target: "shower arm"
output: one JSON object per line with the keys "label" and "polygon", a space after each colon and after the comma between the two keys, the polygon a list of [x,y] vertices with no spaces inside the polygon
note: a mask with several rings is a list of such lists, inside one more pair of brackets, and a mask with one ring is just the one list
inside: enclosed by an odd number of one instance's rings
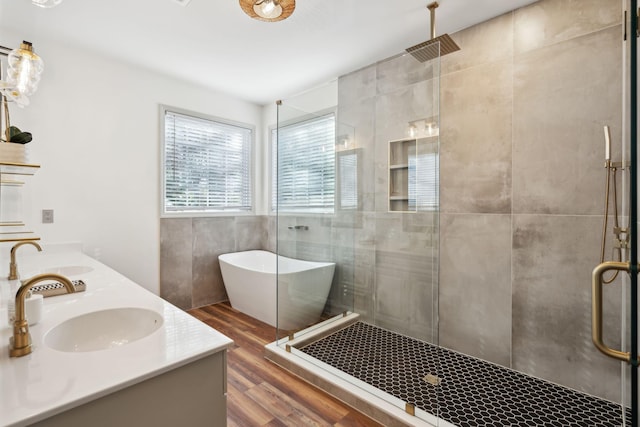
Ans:
{"label": "shower arm", "polygon": [[427,6],[430,12],[430,32],[431,40],[435,39],[436,37],[436,30],[435,26],[436,22],[435,17],[435,9],[440,5],[436,2],[433,2]]}

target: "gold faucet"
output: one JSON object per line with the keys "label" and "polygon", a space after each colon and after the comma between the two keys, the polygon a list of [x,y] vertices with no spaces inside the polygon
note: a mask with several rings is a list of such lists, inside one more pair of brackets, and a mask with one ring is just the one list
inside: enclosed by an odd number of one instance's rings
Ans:
{"label": "gold faucet", "polygon": [[13,337],[10,338],[9,349],[10,357],[20,357],[32,353],[31,342],[31,337],[29,332],[28,323],[25,314],[25,299],[30,289],[36,284],[45,280],[55,280],[63,284],[68,293],[74,293],[75,289],[71,281],[67,278],[61,275],[52,273],[47,273],[34,276],[23,283],[16,293],[15,306],[15,319],[13,325]]}
{"label": "gold faucet", "polygon": [[10,270],[8,278],[9,280],[13,280],[18,279],[19,275],[17,269],[16,256],[16,252],[19,247],[28,244],[35,246],[39,251],[43,251],[39,244],[34,241],[24,241],[14,245],[11,249],[10,256]]}

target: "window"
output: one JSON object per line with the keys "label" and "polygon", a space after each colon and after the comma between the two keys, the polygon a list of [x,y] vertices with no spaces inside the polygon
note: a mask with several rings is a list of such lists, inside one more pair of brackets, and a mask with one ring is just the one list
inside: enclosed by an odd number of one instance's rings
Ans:
{"label": "window", "polygon": [[341,210],[354,210],[360,207],[360,201],[359,196],[361,192],[360,187],[360,179],[357,178],[360,174],[358,160],[361,149],[349,149],[337,152],[337,173],[338,183],[337,188],[338,192],[337,196],[338,208]]}
{"label": "window", "polygon": [[163,154],[163,214],[190,214],[235,211],[252,211],[252,149],[253,131],[249,127],[187,113],[180,113],[163,108],[164,125],[163,140],[164,145]]}
{"label": "window", "polygon": [[[409,177],[408,182],[409,210],[425,211],[438,209],[439,201],[438,185],[439,179],[439,170],[438,157],[436,151],[438,147],[432,144],[431,152],[423,152],[409,158]],[[430,144],[422,144],[428,148]]]}
{"label": "window", "polygon": [[335,118],[334,113],[280,127],[272,131],[272,210],[277,208],[281,212],[334,212],[335,194]]}

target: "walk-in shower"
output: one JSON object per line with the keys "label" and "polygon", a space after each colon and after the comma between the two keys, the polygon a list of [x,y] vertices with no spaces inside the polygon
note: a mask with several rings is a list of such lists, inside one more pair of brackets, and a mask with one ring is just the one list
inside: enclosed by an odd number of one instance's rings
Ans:
{"label": "walk-in shower", "polygon": [[[582,9],[589,29],[562,31],[575,23],[574,15],[561,0],[545,0],[453,35],[462,51],[420,62],[409,52],[351,72],[320,89],[278,103],[278,121],[271,134],[274,204],[277,209],[277,252],[284,256],[337,265],[323,320],[302,330],[278,330],[278,340],[267,347],[268,357],[387,425],[488,426],[630,426],[629,368],[600,354],[591,341],[591,272],[600,259],[600,227],[605,216],[602,211],[602,126],[609,123],[614,145],[629,135],[622,130],[620,101],[623,90],[621,40],[624,30],[621,3],[613,0]],[[622,273],[602,296],[603,330],[613,348],[625,348],[630,322],[623,304],[631,297],[621,288]]]}

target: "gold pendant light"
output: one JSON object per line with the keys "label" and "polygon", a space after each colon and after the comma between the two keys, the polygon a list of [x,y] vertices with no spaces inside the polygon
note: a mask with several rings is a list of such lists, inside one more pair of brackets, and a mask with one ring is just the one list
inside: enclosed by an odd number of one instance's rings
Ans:
{"label": "gold pendant light", "polygon": [[284,20],[292,14],[295,8],[295,0],[239,0],[240,6],[246,14],[255,19],[268,22],[274,22]]}

